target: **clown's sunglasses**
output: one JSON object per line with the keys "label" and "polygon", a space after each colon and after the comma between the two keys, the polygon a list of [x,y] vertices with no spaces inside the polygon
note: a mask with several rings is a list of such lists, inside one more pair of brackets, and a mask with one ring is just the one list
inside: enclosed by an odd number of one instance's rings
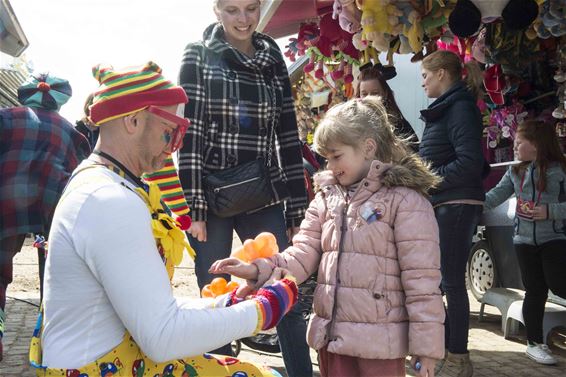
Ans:
{"label": "clown's sunglasses", "polygon": [[146,110],[151,113],[177,125],[177,126],[171,133],[167,132],[164,133],[164,139],[167,144],[170,145],[170,153],[174,152],[181,148],[183,144],[183,139],[186,132],[190,124],[190,122],[187,118],[183,118],[166,111],[154,106],[149,106]]}

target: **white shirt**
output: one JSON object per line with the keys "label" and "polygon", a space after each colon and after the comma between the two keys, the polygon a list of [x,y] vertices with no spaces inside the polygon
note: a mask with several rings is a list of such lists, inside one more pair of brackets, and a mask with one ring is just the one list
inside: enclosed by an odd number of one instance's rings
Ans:
{"label": "white shirt", "polygon": [[43,365],[53,368],[79,368],[106,354],[121,342],[127,329],[145,354],[153,360],[159,362],[201,354],[228,343],[234,339],[250,336],[257,325],[257,311],[254,302],[244,302],[228,308],[213,309],[205,307],[211,303],[210,299],[179,300],[173,297],[168,276],[157,250],[150,223],[150,213],[141,198],[123,185],[134,186],[105,167],[85,169],[72,180],[72,185],[88,182],[77,187],[72,187],[57,207],[51,228],[45,274],[43,350]]}

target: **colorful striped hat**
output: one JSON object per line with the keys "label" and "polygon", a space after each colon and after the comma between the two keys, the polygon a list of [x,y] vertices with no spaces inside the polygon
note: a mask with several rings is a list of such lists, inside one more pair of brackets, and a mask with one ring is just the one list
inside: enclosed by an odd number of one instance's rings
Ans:
{"label": "colorful striped hat", "polygon": [[100,82],[100,89],[94,93],[93,103],[90,107],[90,118],[96,125],[100,125],[108,121],[137,112],[151,105],[158,106],[168,106],[188,103],[188,98],[183,89],[167,80],[162,76],[160,67],[153,62],[149,62],[140,69],[121,71],[116,71],[110,66],[97,65],[93,69],[93,76]]}
{"label": "colorful striped hat", "polygon": [[68,101],[72,94],[72,90],[68,81],[50,75],[46,73],[30,76],[18,89],[18,100],[22,105],[32,107],[58,111],[62,105]]}

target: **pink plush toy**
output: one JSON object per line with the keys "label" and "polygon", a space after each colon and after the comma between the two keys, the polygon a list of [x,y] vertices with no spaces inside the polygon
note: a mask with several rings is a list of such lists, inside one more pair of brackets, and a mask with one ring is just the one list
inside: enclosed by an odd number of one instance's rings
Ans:
{"label": "pink plush toy", "polygon": [[356,7],[355,0],[335,0],[333,6],[333,19],[338,19],[340,27],[344,30],[350,33],[355,33],[361,30],[361,11]]}

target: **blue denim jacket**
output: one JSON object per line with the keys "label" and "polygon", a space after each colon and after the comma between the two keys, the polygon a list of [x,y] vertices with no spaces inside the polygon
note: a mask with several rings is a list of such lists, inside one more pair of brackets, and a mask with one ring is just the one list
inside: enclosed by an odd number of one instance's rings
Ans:
{"label": "blue denim jacket", "polygon": [[566,240],[566,174],[559,164],[554,164],[549,167],[546,174],[547,178],[546,190],[541,193],[536,189],[536,183],[538,179],[538,170],[535,163],[531,163],[525,170],[524,179],[522,174],[518,175],[513,172],[512,167],[509,168],[496,187],[489,191],[486,195],[485,208],[490,209],[495,207],[502,203],[514,194],[519,199],[526,201],[536,201],[540,197],[538,204],[546,204],[548,208],[548,219],[533,221],[524,219],[515,215],[515,231],[514,242],[535,245],[539,245],[552,240],[562,239]]}

